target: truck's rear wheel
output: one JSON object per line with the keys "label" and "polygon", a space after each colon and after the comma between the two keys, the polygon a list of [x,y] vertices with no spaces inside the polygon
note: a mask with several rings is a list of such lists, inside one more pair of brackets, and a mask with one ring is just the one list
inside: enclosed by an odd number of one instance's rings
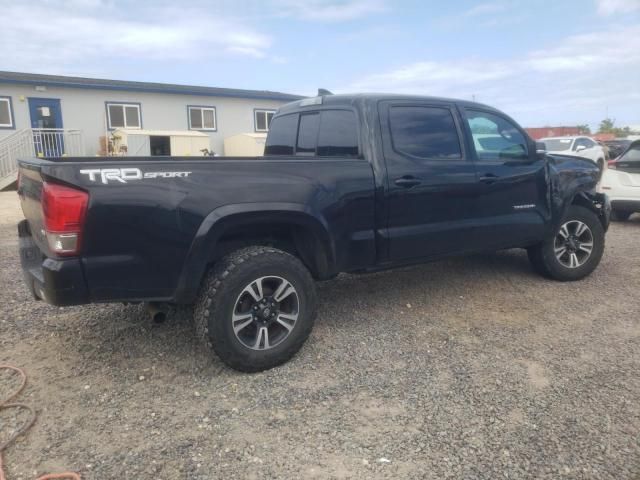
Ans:
{"label": "truck's rear wheel", "polygon": [[529,258],[536,271],[548,277],[563,281],[570,281],[582,279],[590,274],[598,266],[604,250],[605,232],[597,216],[588,209],[578,206],[571,206],[554,235],[540,244],[528,249]]}
{"label": "truck's rear wheel", "polygon": [[311,332],[315,316],[316,304],[315,285],[306,267],[295,257],[285,252],[269,247],[256,246],[238,250],[219,261],[205,278],[194,312],[195,323],[199,335],[208,340],[219,357],[232,368],[246,372],[262,371],[286,362],[299,350]]}

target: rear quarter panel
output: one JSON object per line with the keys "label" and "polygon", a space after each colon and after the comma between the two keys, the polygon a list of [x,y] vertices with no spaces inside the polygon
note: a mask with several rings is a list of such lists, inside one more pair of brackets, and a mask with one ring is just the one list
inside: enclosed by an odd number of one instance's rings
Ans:
{"label": "rear quarter panel", "polygon": [[[90,191],[90,200],[82,252],[82,262],[93,301],[151,299],[173,299],[188,254],[206,218],[215,210],[227,206],[264,205],[264,215],[269,215],[269,204],[294,204],[326,225],[335,252],[344,252],[336,256],[334,269],[343,270],[361,267],[351,264],[353,258],[358,263],[375,261],[373,230],[374,221],[373,172],[365,160],[303,160],[295,157],[197,160],[175,157],[168,161],[129,158],[120,161],[98,162],[49,163],[42,167],[42,175]],[[140,168],[143,172],[160,171],[189,171],[188,176],[176,178],[151,178],[103,183],[96,176],[93,181],[81,169],[122,168]],[[358,255],[353,257],[348,254],[354,251],[354,241]],[[209,228],[215,229],[218,222],[213,222]]]}

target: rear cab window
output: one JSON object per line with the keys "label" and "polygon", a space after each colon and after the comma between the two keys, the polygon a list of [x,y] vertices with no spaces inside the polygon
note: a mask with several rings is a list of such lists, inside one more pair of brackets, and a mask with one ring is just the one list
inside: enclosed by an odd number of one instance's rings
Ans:
{"label": "rear cab window", "polygon": [[320,122],[320,115],[317,111],[313,113],[307,113],[300,115],[300,119],[299,124],[295,155],[315,155]]}
{"label": "rear cab window", "polygon": [[297,132],[298,118],[298,113],[280,116],[273,118],[267,138],[265,146],[265,155],[293,155]]}
{"label": "rear cab window", "polygon": [[350,110],[324,109],[323,110],[294,113],[275,117],[271,124],[265,148],[265,155],[285,155],[331,157],[358,157],[359,150],[357,118],[354,112]]}

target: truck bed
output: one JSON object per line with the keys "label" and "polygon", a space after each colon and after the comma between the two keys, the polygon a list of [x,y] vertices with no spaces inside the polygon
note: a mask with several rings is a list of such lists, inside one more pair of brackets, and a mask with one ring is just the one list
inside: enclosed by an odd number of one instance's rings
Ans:
{"label": "truck bed", "polygon": [[[89,192],[89,202],[82,242],[79,267],[90,301],[142,300],[191,301],[210,255],[208,243],[224,235],[225,229],[233,227],[234,219],[249,215],[267,228],[276,228],[278,224],[293,220],[328,232],[327,241],[334,256],[319,276],[329,276],[338,271],[358,269],[375,262],[374,232],[374,177],[370,165],[363,159],[309,159],[279,156],[275,157],[218,157],[208,158],[178,157],[92,157],[28,158],[20,160],[20,198],[32,240],[44,256],[54,258],[43,235],[43,220],[40,199],[43,181],[66,185]],[[64,303],[86,303],[87,298],[70,299]]]}

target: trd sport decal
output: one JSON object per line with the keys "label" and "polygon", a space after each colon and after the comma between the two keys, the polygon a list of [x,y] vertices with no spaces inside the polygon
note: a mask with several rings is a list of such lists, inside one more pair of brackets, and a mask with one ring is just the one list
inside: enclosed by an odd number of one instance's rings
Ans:
{"label": "trd sport decal", "polygon": [[127,183],[128,181],[135,180],[162,178],[186,178],[193,172],[187,171],[169,171],[143,172],[138,168],[108,168],[106,169],[88,169],[80,170],[80,173],[89,176],[89,180],[93,182],[100,181],[104,184],[108,184],[110,181],[114,182]]}

